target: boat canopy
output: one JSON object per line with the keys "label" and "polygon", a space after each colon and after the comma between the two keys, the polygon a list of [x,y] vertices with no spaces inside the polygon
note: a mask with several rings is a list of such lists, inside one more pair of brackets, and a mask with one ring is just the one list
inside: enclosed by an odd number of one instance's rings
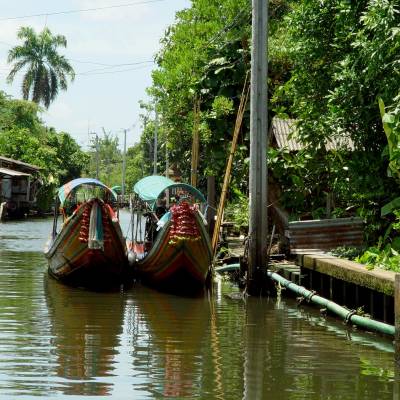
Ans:
{"label": "boat canopy", "polygon": [[60,201],[60,205],[63,205],[65,201],[72,191],[80,186],[86,185],[91,186],[98,186],[104,188],[106,192],[110,193],[115,200],[117,200],[117,194],[111,189],[98,180],[91,178],[79,178],[71,181],[67,183],[58,189],[58,196]]}
{"label": "boat canopy", "polygon": [[151,175],[153,176],[148,176],[138,181],[134,186],[134,191],[143,201],[147,202],[152,209],[155,208],[157,199],[161,196],[163,192],[168,189],[182,189],[187,192],[195,198],[202,203],[206,203],[206,199],[200,191],[194,187],[188,184],[182,183],[177,183],[170,179],[163,176],[155,175]]}
{"label": "boat canopy", "polygon": [[122,187],[120,185],[116,185],[112,187],[111,186],[111,190],[112,190],[118,194],[121,194],[122,192]]}

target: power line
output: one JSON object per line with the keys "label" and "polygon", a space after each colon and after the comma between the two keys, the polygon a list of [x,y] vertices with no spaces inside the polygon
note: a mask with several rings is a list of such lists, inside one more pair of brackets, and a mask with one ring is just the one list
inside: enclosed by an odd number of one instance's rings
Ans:
{"label": "power line", "polygon": [[87,76],[95,75],[108,74],[112,74],[117,73],[130,71],[135,70],[139,70],[148,67],[148,65],[144,65],[136,68],[122,69],[124,70],[110,71],[99,72],[83,73],[76,73],[76,75]]}
{"label": "power line", "polygon": [[[238,26],[241,21],[241,16],[246,16],[247,10],[245,9],[240,9],[231,22],[230,22],[221,29],[209,40],[205,43],[205,47],[209,45],[219,38],[223,33],[226,33],[232,29]],[[251,18],[251,14],[249,17]]]}
{"label": "power line", "polygon": [[78,62],[78,63],[87,64],[97,65],[101,66],[112,67],[121,66],[139,64],[137,63],[142,63],[153,62],[152,60],[150,61],[151,60],[140,62],[129,63],[117,64],[110,64],[102,63],[91,61],[86,61],[68,58],[69,61]]}
{"label": "power line", "polygon": [[[154,62],[152,61],[148,60],[150,61],[145,61],[129,63],[116,64],[112,65],[108,65],[102,68],[98,68],[82,72],[76,74],[81,75],[85,75],[93,73],[100,71],[104,71],[104,70],[113,68],[127,66],[140,65],[152,63]],[[114,72],[112,71],[111,71],[109,72]]]}
{"label": "power line", "polygon": [[100,7],[83,9],[68,10],[66,11],[52,12],[35,14],[20,16],[0,18],[0,21],[11,20],[21,19],[34,17],[49,16],[54,15],[69,14],[83,12],[87,12],[101,10],[133,6],[138,5],[158,2],[166,0],[144,0],[135,2],[116,5]]}

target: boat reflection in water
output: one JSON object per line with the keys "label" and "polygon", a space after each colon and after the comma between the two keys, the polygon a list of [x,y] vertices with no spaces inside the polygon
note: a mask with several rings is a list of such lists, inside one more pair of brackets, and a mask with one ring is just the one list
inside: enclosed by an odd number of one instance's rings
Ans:
{"label": "boat reflection in water", "polygon": [[146,376],[142,378],[147,391],[153,394],[154,398],[198,398],[201,392],[201,379],[204,367],[202,357],[198,357],[204,348],[209,348],[210,305],[207,296],[193,297],[176,296],[154,290],[141,285],[135,288],[133,300],[136,312],[127,317],[128,326],[139,328],[131,337],[132,352],[135,369],[146,370]]}
{"label": "boat reflection in water", "polygon": [[112,376],[114,375],[113,371],[116,367],[116,357],[120,338],[123,328],[124,306],[124,298],[121,292],[99,293],[76,289],[66,286],[46,276],[44,283],[53,336],[52,345],[55,355],[57,376],[63,379],[62,392],[69,395],[110,395],[113,388]]}
{"label": "boat reflection in water", "polygon": [[51,279],[45,279],[50,320],[51,344],[51,369],[45,382],[51,381],[51,394],[108,397],[119,399],[189,398],[212,399],[323,399],[330,394],[343,399],[362,399],[366,398],[391,399],[394,389],[393,355],[389,353],[391,343],[353,329],[333,320],[325,320],[316,309],[302,310],[290,299],[279,302],[270,298],[238,297],[217,292],[212,296],[190,297],[176,296],[137,284],[132,290],[122,293],[96,293],[71,288]]}

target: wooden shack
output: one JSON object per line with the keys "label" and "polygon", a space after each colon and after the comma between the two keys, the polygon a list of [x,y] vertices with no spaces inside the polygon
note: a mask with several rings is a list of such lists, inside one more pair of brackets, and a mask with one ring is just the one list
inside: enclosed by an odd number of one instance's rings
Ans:
{"label": "wooden shack", "polygon": [[[273,179],[269,176],[269,191],[268,191],[270,210],[270,214],[277,231],[284,239],[286,247],[286,251],[292,254],[309,254],[325,252],[340,246],[361,246],[363,242],[363,220],[355,217],[330,219],[331,198],[327,197],[327,218],[319,220],[289,221],[289,214],[279,205],[279,200],[281,193],[281,189]],[[269,134],[269,146],[280,149],[285,149],[291,152],[296,152],[306,148],[298,138],[296,130],[296,120],[292,119],[282,119],[275,116],[271,123]],[[324,143],[325,150],[329,151],[346,148],[349,152],[354,150],[354,144],[349,137],[333,137]]]}
{"label": "wooden shack", "polygon": [[40,167],[17,160],[0,156],[0,220],[10,218],[18,218],[22,217],[35,207],[37,193],[42,184],[39,175]]}

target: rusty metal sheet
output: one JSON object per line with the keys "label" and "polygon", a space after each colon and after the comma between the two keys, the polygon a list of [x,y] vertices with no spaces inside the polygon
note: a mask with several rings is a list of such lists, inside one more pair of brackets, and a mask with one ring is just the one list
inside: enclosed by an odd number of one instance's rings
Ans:
{"label": "rusty metal sheet", "polygon": [[285,234],[289,241],[290,251],[292,254],[317,253],[324,251],[328,251],[340,246],[361,246],[363,243],[363,220],[359,218],[336,218],[338,219],[314,220],[290,222]]}

